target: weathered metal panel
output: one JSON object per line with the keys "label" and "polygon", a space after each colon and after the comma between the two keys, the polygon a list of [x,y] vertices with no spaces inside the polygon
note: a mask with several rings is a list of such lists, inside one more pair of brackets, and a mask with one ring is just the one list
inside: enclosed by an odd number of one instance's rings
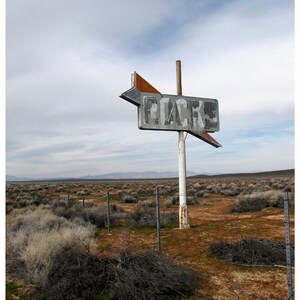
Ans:
{"label": "weathered metal panel", "polygon": [[181,96],[153,93],[140,93],[140,104],[138,110],[138,124],[140,129],[160,130],[183,131],[200,131],[204,130],[208,132],[214,132],[219,131],[219,119],[218,102],[216,99]]}
{"label": "weathered metal panel", "polygon": [[136,87],[132,87],[132,88],[125,92],[120,95],[121,98],[137,106],[141,105],[140,104],[140,92]]}

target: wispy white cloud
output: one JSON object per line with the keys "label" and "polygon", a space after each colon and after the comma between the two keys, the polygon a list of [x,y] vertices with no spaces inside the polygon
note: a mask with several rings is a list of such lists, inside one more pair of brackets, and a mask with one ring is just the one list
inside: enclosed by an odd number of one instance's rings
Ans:
{"label": "wispy white cloud", "polygon": [[[269,169],[272,161],[279,168],[291,168],[293,163],[293,134],[285,136],[285,157],[280,149],[266,155],[277,143],[278,130],[293,133],[294,88],[293,1],[169,1],[149,0],[141,2],[136,0],[124,1],[58,1],[42,2],[33,0],[19,1],[12,0],[7,3],[7,174],[24,176],[75,176],[122,171],[155,170],[165,171],[177,169],[177,133],[168,132],[138,131],[136,108],[117,97],[130,87],[130,73],[136,70],[163,93],[175,93],[175,59],[182,59],[184,95],[218,98],[220,106],[221,131],[213,135],[225,146],[221,149],[215,149],[190,136],[187,143],[188,169],[201,172],[246,171],[250,169]],[[268,163],[262,164],[263,157],[267,157]],[[275,128],[274,133],[264,128]]]}

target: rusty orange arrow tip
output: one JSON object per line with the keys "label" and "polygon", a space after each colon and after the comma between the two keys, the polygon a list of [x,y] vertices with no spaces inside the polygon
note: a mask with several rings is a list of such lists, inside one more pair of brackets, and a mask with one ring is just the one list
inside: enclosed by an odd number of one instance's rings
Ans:
{"label": "rusty orange arrow tip", "polygon": [[222,145],[213,138],[207,131],[204,130],[199,132],[208,140],[206,141],[211,141],[215,146],[216,147],[222,147]]}
{"label": "rusty orange arrow tip", "polygon": [[222,145],[215,140],[206,130],[196,131],[195,131],[191,130],[193,131],[188,131],[190,134],[198,138],[215,147],[216,148],[222,147]]}
{"label": "rusty orange arrow tip", "polygon": [[140,92],[151,93],[155,93],[162,94],[159,91],[148,82],[136,72],[135,71],[133,75],[134,77],[134,87],[136,87]]}

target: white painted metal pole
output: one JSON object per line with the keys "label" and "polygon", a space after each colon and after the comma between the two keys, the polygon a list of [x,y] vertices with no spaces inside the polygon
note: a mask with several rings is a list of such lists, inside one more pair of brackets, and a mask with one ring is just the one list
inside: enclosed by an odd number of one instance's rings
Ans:
{"label": "white painted metal pole", "polygon": [[[186,162],[185,139],[185,132],[179,130],[178,135],[178,146],[179,168],[179,228],[181,229],[190,228],[188,212],[186,192]],[[176,64],[177,89],[177,95],[182,95],[182,91],[181,70],[181,61],[177,59]]]}

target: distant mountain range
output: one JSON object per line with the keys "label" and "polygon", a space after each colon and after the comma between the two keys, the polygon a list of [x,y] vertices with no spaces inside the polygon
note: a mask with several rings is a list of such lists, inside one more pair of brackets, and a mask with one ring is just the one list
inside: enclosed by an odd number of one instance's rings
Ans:
{"label": "distant mountain range", "polygon": [[29,181],[36,180],[31,178],[25,177],[20,177],[8,175],[6,175],[6,181]]}
{"label": "distant mountain range", "polygon": [[[178,177],[178,172],[162,172],[149,171],[145,172],[136,172],[116,173],[112,173],[97,175],[89,175],[73,178],[63,178],[59,177],[55,178],[36,178],[20,177],[8,175],[6,177],[6,181],[30,181],[53,180],[73,180],[71,179],[78,180],[95,180],[106,179],[106,180],[113,179],[153,179],[170,178],[174,178]],[[187,171],[187,176],[194,176],[198,174],[194,172]]]}
{"label": "distant mountain range", "polygon": [[[117,173],[113,173],[98,175],[90,175],[79,177],[79,179],[142,179],[149,178],[153,179],[162,178],[174,178],[178,177],[178,172],[167,172],[169,171],[163,172],[148,171],[146,172],[135,172]],[[194,176],[198,173],[188,171],[186,176]]]}
{"label": "distant mountain range", "polygon": [[[38,178],[19,177],[15,176],[7,175],[6,177],[6,181],[58,181],[95,180],[110,180],[117,179],[115,180],[134,179],[155,179],[174,178],[178,178],[178,172],[160,172],[149,171],[145,172],[136,172],[116,173],[112,173],[97,175],[88,175],[75,178]],[[188,171],[187,176],[191,178],[219,177],[236,177],[259,176],[294,176],[295,169],[288,169],[286,170],[269,171],[261,172],[246,173],[208,174],[198,174],[194,172]]]}

